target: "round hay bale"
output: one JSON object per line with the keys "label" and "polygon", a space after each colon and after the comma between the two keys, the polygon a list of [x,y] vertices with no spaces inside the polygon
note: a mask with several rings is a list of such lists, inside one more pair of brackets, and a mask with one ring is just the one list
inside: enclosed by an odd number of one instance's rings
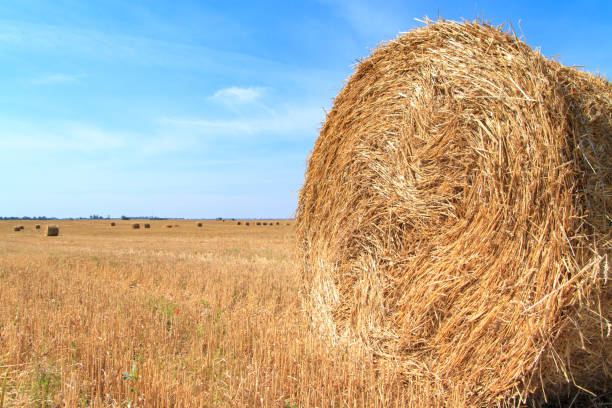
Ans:
{"label": "round hay bale", "polygon": [[165,227],[169,228],[172,228],[172,225],[168,225]]}
{"label": "round hay bale", "polygon": [[246,227],[247,226],[250,226],[250,222],[245,222]]}
{"label": "round hay bale", "polygon": [[240,225],[243,224],[239,221],[238,220],[237,225]]}
{"label": "round hay bale", "polygon": [[145,223],[144,226],[145,229],[148,229],[152,226],[148,223]]}
{"label": "round hay bale", "polygon": [[116,226],[116,223],[115,222],[111,222],[110,225],[112,227]]}
{"label": "round hay bale", "polygon": [[202,227],[203,225],[203,223],[202,222],[198,222],[197,225],[197,227]]}
{"label": "round hay bale", "polygon": [[46,226],[46,230],[45,235],[48,236],[58,236],[59,234],[59,229],[58,227],[53,225],[48,225],[50,226]]}
{"label": "round hay bale", "polygon": [[22,227],[20,226],[15,226],[14,229],[14,231],[18,232],[22,230]]}
{"label": "round hay bale", "polygon": [[35,224],[35,229],[39,230],[41,227],[38,223],[36,226]]}
{"label": "round hay bale", "polygon": [[133,223],[132,226],[133,229],[140,229],[140,224],[138,223]]}
{"label": "round hay bale", "polygon": [[380,364],[399,364],[409,385],[431,396],[431,406],[445,406],[451,401],[470,406],[513,404],[529,396],[535,400],[578,386],[598,394],[610,386],[612,367],[612,293],[607,279],[612,253],[612,85],[606,80],[551,62],[510,34],[481,23],[438,22],[426,25],[382,45],[358,65],[329,112],[308,162],[305,183],[299,195],[296,228],[304,260],[302,292],[314,326],[333,343],[357,341],[376,356]]}
{"label": "round hay bale", "polygon": [[256,222],[257,227],[258,226],[261,226],[261,222]]}

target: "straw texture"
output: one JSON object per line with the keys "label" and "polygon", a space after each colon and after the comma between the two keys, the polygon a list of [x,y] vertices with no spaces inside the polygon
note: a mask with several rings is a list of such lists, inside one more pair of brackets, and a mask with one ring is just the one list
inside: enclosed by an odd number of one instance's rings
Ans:
{"label": "straw texture", "polygon": [[419,28],[381,45],[359,65],[333,103],[310,157],[297,209],[297,231],[303,259],[303,296],[314,327],[333,343],[358,343],[368,348],[383,366],[399,366],[411,390],[430,394],[433,405],[450,406],[515,405],[527,398],[538,402],[578,387],[599,394],[612,385],[612,295],[608,281],[612,243],[612,85],[607,81],[548,60],[502,29],[484,24],[440,21]]}

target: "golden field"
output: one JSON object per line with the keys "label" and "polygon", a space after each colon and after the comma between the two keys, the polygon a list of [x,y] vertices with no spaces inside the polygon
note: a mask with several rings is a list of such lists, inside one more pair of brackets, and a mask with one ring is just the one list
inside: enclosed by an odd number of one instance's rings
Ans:
{"label": "golden field", "polygon": [[[281,225],[256,226],[253,220],[250,226],[230,221],[205,221],[200,229],[194,221],[173,220],[153,221],[138,220],[120,221],[113,228],[108,220],[50,221],[0,221],[0,396],[4,391],[3,407],[370,407],[420,405],[418,396],[405,392],[392,369],[378,372],[370,360],[350,350],[327,347],[311,333],[307,315],[302,312],[299,295],[300,273],[294,252],[295,240],[293,226],[282,220]],[[59,225],[59,237],[43,236],[47,224]],[[26,227],[22,232],[12,231],[17,224]],[[134,222],[140,222],[141,229],[131,229]],[[150,229],[143,229],[144,222],[152,224]]]}

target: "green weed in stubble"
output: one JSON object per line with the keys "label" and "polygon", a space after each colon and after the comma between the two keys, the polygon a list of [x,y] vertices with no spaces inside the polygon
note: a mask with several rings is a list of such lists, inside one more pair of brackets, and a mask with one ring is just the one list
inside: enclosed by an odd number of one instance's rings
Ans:
{"label": "green weed in stubble", "polygon": [[45,408],[54,406],[53,397],[61,388],[61,383],[60,376],[54,372],[53,367],[40,367],[30,376],[29,389],[31,395],[36,402],[36,407]]}
{"label": "green weed in stubble", "polygon": [[166,327],[169,331],[172,326],[173,322],[173,316],[179,314],[179,310],[178,305],[168,300],[165,297],[161,296],[159,297],[154,297],[149,300],[149,305],[153,311],[159,315],[161,319],[165,320],[166,324]]}
{"label": "green weed in stubble", "polygon": [[[130,386],[129,393],[133,397],[133,401],[136,401],[137,397],[137,382],[139,377],[138,374],[138,369],[136,365],[137,364],[133,364],[130,371],[125,371],[122,376],[122,380],[127,382]],[[127,402],[123,404],[123,405],[131,408],[132,400],[128,398]]]}

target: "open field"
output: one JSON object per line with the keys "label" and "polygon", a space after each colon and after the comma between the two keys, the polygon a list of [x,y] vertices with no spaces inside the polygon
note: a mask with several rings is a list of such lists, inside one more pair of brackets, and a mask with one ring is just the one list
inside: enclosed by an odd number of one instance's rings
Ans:
{"label": "open field", "polygon": [[[59,237],[44,237],[45,221],[0,221],[0,388],[6,372],[4,407],[122,407],[214,407],[362,407],[418,405],[418,396],[402,392],[393,372],[377,373],[370,361],[340,350],[330,351],[309,333],[307,318],[300,312],[298,267],[294,259],[294,234],[292,225],[238,225],[234,222],[205,221],[200,229],[194,221],[149,221],[151,229],[132,229],[132,224],[143,220],[118,221],[114,228],[108,220],[49,222],[60,226]],[[25,227],[23,231],[12,231],[17,224]]]}

